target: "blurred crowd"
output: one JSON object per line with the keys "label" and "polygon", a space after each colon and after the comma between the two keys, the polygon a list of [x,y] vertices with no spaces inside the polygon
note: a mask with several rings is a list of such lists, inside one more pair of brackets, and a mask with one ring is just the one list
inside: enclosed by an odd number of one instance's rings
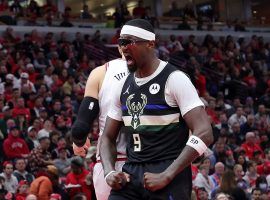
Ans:
{"label": "blurred crowd", "polygon": [[[34,0],[31,0],[27,3],[23,3],[19,0],[15,0],[11,3],[7,0],[0,0],[0,23],[8,25],[14,25],[18,24],[28,26],[52,26],[69,27],[78,26],[75,21],[96,22],[106,21],[108,27],[112,27],[119,28],[127,21],[133,18],[141,18],[149,21],[156,28],[160,27],[160,23],[169,23],[173,22],[171,29],[188,30],[193,30],[191,29],[214,31],[217,29],[224,29],[232,31],[246,31],[245,27],[246,22],[236,19],[227,21],[225,26],[218,28],[213,27],[213,22],[218,22],[220,21],[218,12],[213,4],[210,3],[209,9],[202,11],[192,2],[187,3],[182,9],[178,7],[177,1],[171,1],[168,12],[164,12],[162,16],[156,17],[153,9],[142,0],[138,0],[135,6],[131,8],[127,6],[127,1],[121,1],[115,4],[115,9],[111,12],[95,14],[90,12],[89,6],[87,4],[83,4],[80,12],[73,11],[71,6],[57,5],[54,0],[46,0],[44,5],[39,5],[38,1]],[[79,26],[91,27],[91,24],[80,24]],[[173,29],[174,23],[179,23]],[[192,28],[191,24],[197,24]]]}
{"label": "blurred crowd", "polygon": [[[67,199],[95,199],[95,193],[92,182],[92,172],[95,162],[96,144],[98,137],[98,123],[95,122],[89,135],[92,145],[84,159],[74,156],[70,134],[70,129],[77,113],[80,103],[83,98],[86,81],[91,70],[107,61],[111,51],[106,50],[105,44],[117,44],[118,32],[110,38],[103,39],[102,31],[98,31],[93,35],[82,35],[79,31],[73,37],[68,37],[66,31],[59,34],[49,32],[41,35],[36,29],[26,33],[21,37],[9,26],[0,36],[0,146],[1,150],[0,159],[0,199],[32,200],[43,197],[50,200]],[[270,45],[261,37],[255,35],[250,38],[234,38],[229,35],[225,37],[216,38],[207,34],[201,43],[193,34],[186,38],[172,34],[168,39],[158,35],[156,43],[156,53],[161,59],[171,62],[189,75],[205,105],[205,108],[212,123],[215,141],[209,148],[206,153],[195,161],[192,166],[193,186],[193,199],[203,200],[212,199],[250,199],[255,200],[270,199],[270,49]],[[93,53],[98,51],[105,56],[101,59]]]}

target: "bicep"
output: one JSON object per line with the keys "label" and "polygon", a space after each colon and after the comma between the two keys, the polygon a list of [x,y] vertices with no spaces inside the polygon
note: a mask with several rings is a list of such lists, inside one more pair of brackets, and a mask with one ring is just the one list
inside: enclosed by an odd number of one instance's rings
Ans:
{"label": "bicep", "polygon": [[211,126],[210,123],[208,116],[206,113],[205,109],[202,106],[194,108],[193,109],[186,113],[183,117],[190,130],[193,132],[191,133],[200,133],[202,129],[203,130]]}
{"label": "bicep", "polygon": [[181,113],[182,117],[183,116],[194,108],[201,106],[204,106],[203,102],[202,102],[197,93],[196,89],[190,80],[183,72],[177,71],[176,71],[169,77],[167,85],[169,95],[172,97],[180,109]]}
{"label": "bicep", "polygon": [[192,134],[198,137],[208,146],[213,143],[213,138],[212,127],[208,116],[204,108],[204,107],[201,106],[199,107],[194,108],[183,116],[183,117],[189,128],[192,132]]}
{"label": "bicep", "polygon": [[104,131],[102,135],[102,137],[105,137],[111,140],[112,141],[116,141],[116,139],[120,130],[120,129],[123,125],[123,122],[112,118],[108,116],[106,120]]}

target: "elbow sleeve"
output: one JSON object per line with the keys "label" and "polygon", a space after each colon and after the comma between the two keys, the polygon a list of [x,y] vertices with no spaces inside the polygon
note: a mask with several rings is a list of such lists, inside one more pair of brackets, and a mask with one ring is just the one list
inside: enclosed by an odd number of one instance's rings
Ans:
{"label": "elbow sleeve", "polygon": [[78,113],[77,118],[74,123],[71,130],[72,137],[75,141],[82,140],[86,140],[87,136],[89,133],[90,132],[93,121],[95,120],[99,113],[99,105],[98,100],[92,97],[84,97],[84,98],[81,103]]}

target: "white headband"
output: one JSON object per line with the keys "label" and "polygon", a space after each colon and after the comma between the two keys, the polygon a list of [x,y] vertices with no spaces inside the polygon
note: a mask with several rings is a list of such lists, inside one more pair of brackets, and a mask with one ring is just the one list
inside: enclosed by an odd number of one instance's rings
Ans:
{"label": "white headband", "polygon": [[151,40],[149,41],[155,40],[155,34],[151,32],[141,28],[134,26],[128,25],[124,25],[122,29],[121,28],[121,32],[120,35],[124,35],[123,34],[135,36],[139,38],[140,38],[147,40]]}

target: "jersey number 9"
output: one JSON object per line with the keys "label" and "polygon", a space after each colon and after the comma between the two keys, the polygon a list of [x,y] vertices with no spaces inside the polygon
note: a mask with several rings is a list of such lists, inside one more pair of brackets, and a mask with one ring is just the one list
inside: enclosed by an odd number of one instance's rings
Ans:
{"label": "jersey number 9", "polygon": [[141,144],[140,135],[138,134],[133,134],[134,146],[134,152],[138,152],[141,151]]}

